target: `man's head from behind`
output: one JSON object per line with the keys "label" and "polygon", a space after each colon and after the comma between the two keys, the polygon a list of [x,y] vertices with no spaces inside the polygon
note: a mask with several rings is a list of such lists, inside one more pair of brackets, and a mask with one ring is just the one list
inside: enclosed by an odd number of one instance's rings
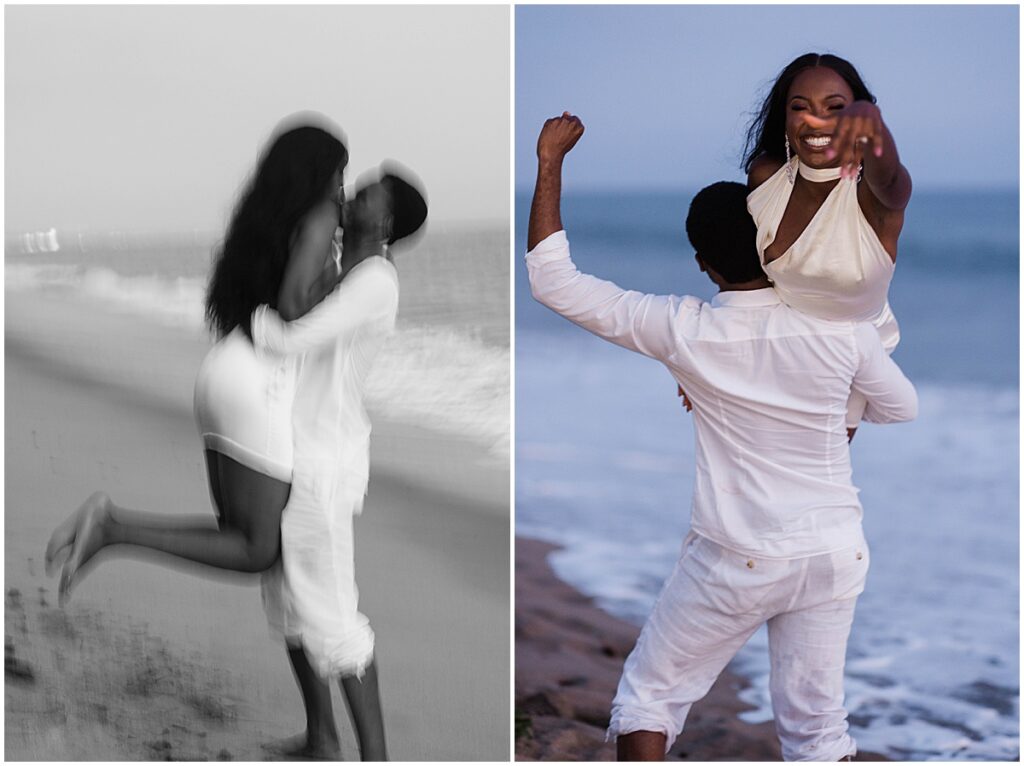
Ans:
{"label": "man's head from behind", "polygon": [[747,187],[739,183],[721,181],[702,189],[692,200],[686,222],[687,234],[702,270],[708,270],[713,280],[721,287],[728,285],[745,285],[767,279],[761,267],[756,247],[756,227],[746,207]]}

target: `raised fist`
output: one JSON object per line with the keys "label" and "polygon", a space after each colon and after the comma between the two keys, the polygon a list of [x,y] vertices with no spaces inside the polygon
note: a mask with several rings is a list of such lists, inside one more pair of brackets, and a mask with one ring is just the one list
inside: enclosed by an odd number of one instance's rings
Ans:
{"label": "raised fist", "polygon": [[545,123],[538,138],[537,149],[538,158],[542,161],[560,161],[575,145],[584,132],[584,126],[579,118],[567,112],[563,112],[562,116],[549,119]]}

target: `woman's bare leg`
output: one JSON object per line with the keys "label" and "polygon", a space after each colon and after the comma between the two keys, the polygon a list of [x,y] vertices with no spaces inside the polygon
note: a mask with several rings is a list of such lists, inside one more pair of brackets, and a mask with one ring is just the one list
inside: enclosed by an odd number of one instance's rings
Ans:
{"label": "woman's bare leg", "polygon": [[280,520],[291,486],[255,471],[223,455],[208,450],[206,454],[212,493],[221,513],[220,526],[210,517],[186,517],[141,512],[118,507],[103,493],[95,493],[74,513],[74,523],[66,522],[56,530],[47,549],[47,563],[52,562],[66,546],[71,549],[63,568],[59,588],[62,599],[66,599],[87,565],[100,550],[113,545],[129,545],[220,569],[244,572],[259,572],[272,565],[280,551]]}

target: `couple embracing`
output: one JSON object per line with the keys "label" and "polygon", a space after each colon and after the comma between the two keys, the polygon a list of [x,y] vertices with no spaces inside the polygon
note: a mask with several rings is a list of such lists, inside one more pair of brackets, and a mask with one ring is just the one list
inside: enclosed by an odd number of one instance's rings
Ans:
{"label": "couple embracing", "polygon": [[378,350],[394,326],[398,304],[398,276],[391,257],[391,245],[417,231],[426,219],[426,203],[410,174],[388,166],[361,181],[352,199],[345,199],[343,181],[349,155],[340,129],[317,116],[303,115],[281,124],[263,154],[235,209],[216,257],[207,293],[206,316],[219,339],[201,364],[195,387],[194,410],[204,447],[210,493],[217,516],[173,516],[126,509],[102,492],[95,493],[51,536],[45,556],[49,570],[62,566],[59,590],[63,604],[88,570],[116,545],[231,571],[262,573],[263,599],[269,623],[283,638],[306,711],[307,732],[278,748],[282,754],[333,759],[341,757],[329,683],[337,679],[350,712],[363,760],[387,760],[372,629],[358,609],[354,572],[353,517],[360,512],[368,481],[370,424],[362,403],[364,384]]}
{"label": "couple embracing", "polygon": [[719,289],[713,300],[638,293],[580,272],[572,262],[560,212],[562,161],[584,133],[581,120],[567,113],[546,122],[537,141],[538,175],[530,216],[526,262],[535,299],[606,340],[661,361],[670,371],[694,416],[696,459],[690,533],[625,666],[612,707],[608,736],[616,739],[620,760],[661,760],[681,732],[688,713],[755,630],[767,622],[771,665],[770,695],[785,760],[839,761],[856,755],[844,708],[843,667],[857,597],[864,589],[869,557],[861,526],[862,510],[852,478],[849,442],[862,419],[878,423],[905,421],[917,416],[917,392],[889,356],[900,336],[886,298],[911,185],[874,99],[850,63],[831,55],[805,54],[782,70],[749,130],[745,164],[749,184],[717,182],[695,195],[685,224],[699,266]]}

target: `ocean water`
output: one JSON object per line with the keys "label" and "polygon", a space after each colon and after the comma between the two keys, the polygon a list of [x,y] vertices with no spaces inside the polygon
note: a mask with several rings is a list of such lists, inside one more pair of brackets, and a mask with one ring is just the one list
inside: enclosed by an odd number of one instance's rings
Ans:
{"label": "ocean water", "polygon": [[[509,399],[510,391],[508,228],[434,225],[412,251],[396,253],[401,286],[399,316],[396,331],[379,356],[367,387],[367,407],[387,416],[472,440],[480,445],[482,458],[507,465],[510,447]],[[5,253],[5,286],[6,290],[66,292],[98,312],[117,312],[172,327],[192,336],[204,335],[203,302],[216,234],[195,232],[164,235],[56,233],[62,248],[56,252],[26,252],[22,237],[8,235]]]}
{"label": "ocean water", "polygon": [[[854,481],[861,490],[865,532],[873,554],[867,589],[859,601],[848,654],[846,691],[852,729],[860,747],[900,760],[1015,760],[1019,758],[1019,299],[1018,194],[917,192],[909,208],[890,299],[903,333],[894,357],[919,389],[920,415],[915,422],[888,426],[862,425],[852,445]],[[559,575],[615,614],[641,625],[675,560],[688,527],[694,455],[692,422],[676,399],[674,381],[660,364],[605,343],[570,324],[530,299],[523,260],[529,198],[517,196],[516,312],[516,531],[565,546],[551,561]],[[568,196],[562,214],[579,268],[635,289],[712,297],[715,288],[696,268],[683,226],[690,193],[602,194]],[[743,698],[754,706],[744,720],[770,720],[766,635],[762,629],[739,654],[732,667],[752,681]]]}

